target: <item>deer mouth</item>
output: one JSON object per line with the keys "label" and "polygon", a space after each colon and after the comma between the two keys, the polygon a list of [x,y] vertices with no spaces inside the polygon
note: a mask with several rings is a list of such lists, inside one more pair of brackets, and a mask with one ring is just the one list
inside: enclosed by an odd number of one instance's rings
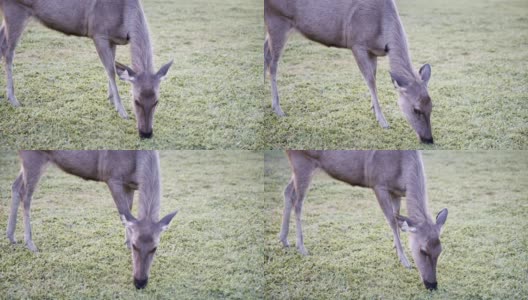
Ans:
{"label": "deer mouth", "polygon": [[139,134],[140,138],[145,139],[150,139],[153,135],[153,131],[147,132],[145,132],[139,131]]}
{"label": "deer mouth", "polygon": [[430,138],[428,138],[420,137],[420,141],[423,143],[428,144],[434,144],[434,141],[432,137]]}
{"label": "deer mouth", "polygon": [[437,290],[437,282],[434,282],[432,283],[424,280],[423,282],[426,288],[427,289],[431,291],[433,290]]}
{"label": "deer mouth", "polygon": [[138,289],[143,289],[147,286],[148,280],[148,278],[139,280],[139,279],[134,278],[134,284],[137,290]]}

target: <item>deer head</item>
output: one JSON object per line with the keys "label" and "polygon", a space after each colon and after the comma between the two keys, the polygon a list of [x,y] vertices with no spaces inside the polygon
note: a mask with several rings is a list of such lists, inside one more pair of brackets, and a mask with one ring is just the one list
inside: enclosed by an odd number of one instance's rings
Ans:
{"label": "deer head", "polygon": [[447,209],[444,209],[438,213],[435,224],[429,220],[419,223],[409,218],[402,216],[395,216],[402,231],[410,233],[409,236],[410,246],[413,258],[418,269],[422,280],[426,288],[430,290],[437,289],[436,270],[438,259],[442,251],[440,236],[441,230],[447,218],[448,213]]}
{"label": "deer head", "polygon": [[411,79],[396,74],[391,72],[392,81],[399,94],[399,98],[398,103],[407,120],[415,131],[420,141],[424,143],[433,144],[433,139],[431,125],[432,102],[428,92],[428,84],[431,74],[431,68],[429,64],[426,64],[420,68],[418,77]]}
{"label": "deer head", "polygon": [[160,240],[160,234],[168,229],[169,225],[173,218],[178,213],[175,211],[162,218],[159,222],[155,222],[147,218],[140,220],[135,219],[130,213],[121,215],[122,221],[127,230],[129,240],[131,245],[133,269],[133,276],[134,284],[137,289],[142,289],[146,287],[148,281],[150,269]]}
{"label": "deer head", "polygon": [[145,72],[137,73],[129,67],[120,63],[116,62],[116,71],[120,79],[128,82],[132,84],[132,93],[134,101],[134,111],[136,116],[137,128],[141,138],[151,138],[153,134],[153,118],[159,99],[159,90],[160,82],[165,79],[169,69],[174,61],[171,61],[160,68],[160,69],[157,73]]}

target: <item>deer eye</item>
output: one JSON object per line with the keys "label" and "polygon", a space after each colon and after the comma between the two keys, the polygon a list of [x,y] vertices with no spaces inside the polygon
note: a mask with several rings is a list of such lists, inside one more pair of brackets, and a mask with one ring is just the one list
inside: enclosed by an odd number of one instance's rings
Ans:
{"label": "deer eye", "polygon": [[139,251],[139,249],[134,243],[132,246],[134,251]]}
{"label": "deer eye", "polygon": [[152,254],[156,252],[157,248],[157,247],[154,248],[148,253]]}
{"label": "deer eye", "polygon": [[425,256],[429,256],[429,254],[425,251],[422,249],[420,249],[420,253]]}
{"label": "deer eye", "polygon": [[413,108],[413,112],[418,115],[421,115],[422,113],[419,109]]}

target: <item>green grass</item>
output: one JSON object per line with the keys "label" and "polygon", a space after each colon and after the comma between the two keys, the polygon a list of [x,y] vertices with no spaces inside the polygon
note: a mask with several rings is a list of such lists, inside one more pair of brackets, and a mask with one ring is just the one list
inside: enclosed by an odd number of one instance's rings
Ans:
{"label": "green grass", "polygon": [[278,84],[282,107],[289,117],[277,118],[271,110],[271,95],[268,78],[265,98],[267,102],[265,118],[264,144],[267,149],[451,149],[507,149],[526,149],[528,144],[528,20],[528,6],[525,0],[494,0],[472,1],[442,0],[423,1],[419,0],[396,1],[408,38],[414,66],[417,70],[424,62],[432,65],[432,77],[428,88],[433,101],[432,127],[436,145],[432,146],[421,145],[397,105],[397,96],[389,77],[388,58],[380,58],[377,79],[380,104],[391,129],[384,130],[378,124],[370,108],[371,102],[368,90],[350,50],[329,48],[308,40],[297,33],[292,34],[279,64]]}
{"label": "green grass", "polygon": [[0,224],[2,235],[0,242],[0,298],[46,298],[50,299],[95,298],[203,299],[208,298],[252,299],[262,297],[264,279],[262,266],[263,244],[262,206],[255,197],[261,194],[263,186],[263,169],[262,154],[244,151],[217,152],[188,151],[184,152],[161,152],[163,193],[161,211],[162,216],[177,208],[181,209],[171,226],[161,237],[161,242],[152,267],[148,287],[144,290],[136,290],[132,283],[132,268],[130,254],[124,245],[124,231],[111,196],[105,184],[86,181],[64,173],[56,168],[50,168],[42,180],[32,202],[32,219],[34,242],[41,251],[35,256],[20,243],[23,239],[22,208],[20,208],[16,234],[19,245],[10,245],[4,235],[10,202],[10,187],[19,169],[16,154],[4,152],[0,157]]}
{"label": "green grass", "polygon": [[[131,119],[122,120],[107,99],[107,78],[92,41],[86,38],[69,37],[46,28],[34,21],[30,23],[17,48],[14,66],[15,92],[23,107],[14,109],[6,100],[4,66],[0,67],[0,140],[2,149],[147,149],[256,149],[260,142],[257,133],[262,126],[263,112],[262,103],[264,92],[262,84],[262,2],[238,0],[216,1],[201,0],[193,1],[144,0],[143,5],[150,25],[156,69],[173,58],[174,63],[161,87],[160,103],[154,119],[154,139],[140,140],[137,133],[129,85],[125,82],[119,82],[118,87],[125,107]],[[130,64],[129,46],[120,46],[117,51],[117,61]]]}
{"label": "green grass", "polygon": [[[278,240],[283,206],[282,193],[291,175],[287,161],[282,152],[265,152],[265,197],[267,204],[265,231],[265,299],[355,299],[359,298],[378,299],[406,298],[423,299],[523,299],[528,293],[528,236],[525,231],[528,226],[528,157],[525,152],[457,152],[435,151],[423,153],[427,178],[430,211],[433,215],[446,206],[450,211],[442,236],[443,252],[439,260],[437,273],[439,286],[437,291],[429,292],[423,287],[417,269],[407,270],[400,264],[392,244],[392,233],[383,216],[372,191],[368,189],[354,188],[330,178],[322,172],[315,176],[304,206],[303,212],[305,245],[310,253],[307,257],[300,256],[295,248],[283,249]],[[295,241],[295,223],[292,218],[289,240],[293,247]],[[402,237],[409,258],[412,259],[408,248],[406,233]]]}

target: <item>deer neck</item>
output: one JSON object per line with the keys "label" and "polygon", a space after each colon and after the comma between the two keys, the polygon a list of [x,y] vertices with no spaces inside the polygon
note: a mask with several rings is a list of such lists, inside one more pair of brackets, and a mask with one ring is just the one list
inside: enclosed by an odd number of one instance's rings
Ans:
{"label": "deer neck", "polygon": [[416,75],[413,69],[410,54],[409,52],[407,38],[403,26],[396,10],[394,12],[384,19],[384,33],[387,42],[386,49],[388,52],[389,63],[391,72],[401,78],[410,79],[414,79]]}
{"label": "deer neck", "polygon": [[428,208],[428,200],[426,188],[426,182],[425,173],[423,167],[423,163],[420,155],[411,157],[413,158],[409,162],[410,166],[407,174],[406,175],[407,180],[406,195],[407,212],[410,219],[420,223],[428,222],[431,220]]}
{"label": "deer neck", "polygon": [[153,65],[152,49],[147,21],[140,6],[133,16],[134,21],[131,22],[132,26],[130,33],[131,58],[132,62],[132,69],[138,73],[147,72],[154,72]]}
{"label": "deer neck", "polygon": [[139,181],[139,204],[138,217],[140,220],[147,219],[157,222],[159,218],[160,203],[161,197],[161,180],[159,158],[157,152],[151,151],[149,152],[142,153],[138,166],[139,174],[138,173]]}

